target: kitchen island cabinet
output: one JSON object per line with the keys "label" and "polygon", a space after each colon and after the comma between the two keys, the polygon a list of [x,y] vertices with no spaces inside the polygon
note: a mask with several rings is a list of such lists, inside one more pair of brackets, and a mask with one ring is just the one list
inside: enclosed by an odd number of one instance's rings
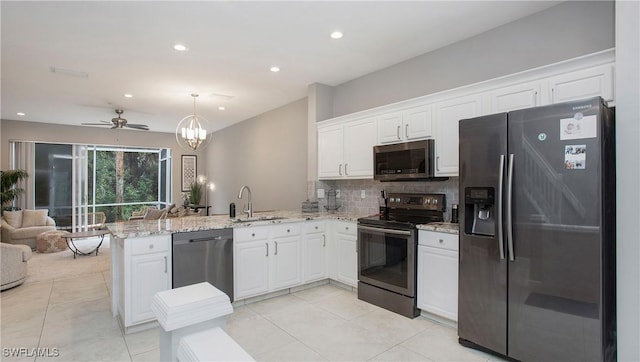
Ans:
{"label": "kitchen island cabinet", "polygon": [[112,258],[111,272],[112,304],[113,315],[118,318],[125,333],[131,333],[156,326],[155,317],[150,309],[152,298],[157,292],[172,288],[172,234],[216,229],[233,228],[234,240],[234,300],[240,301],[274,292],[278,292],[331,278],[353,287],[357,285],[356,216],[343,216],[339,213],[306,215],[293,212],[280,212],[274,218],[262,220],[234,222],[222,216],[200,217],[186,217],[180,220],[138,221],[109,224]]}
{"label": "kitchen island cabinet", "polygon": [[144,325],[156,320],[151,308],[151,303],[154,295],[160,291],[171,289],[171,259],[170,255],[171,235],[166,234],[123,239],[111,237],[112,264],[118,267],[112,267],[112,289],[113,299],[112,308],[114,316],[117,316],[125,333],[133,332],[137,330],[152,327]]}

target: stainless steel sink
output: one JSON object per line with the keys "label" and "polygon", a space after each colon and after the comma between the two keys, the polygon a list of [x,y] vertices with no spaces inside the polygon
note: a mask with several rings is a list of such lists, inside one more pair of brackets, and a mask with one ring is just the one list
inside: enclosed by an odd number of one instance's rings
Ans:
{"label": "stainless steel sink", "polygon": [[242,219],[235,219],[231,221],[234,223],[246,223],[257,222],[270,221],[277,220],[286,219],[285,217],[269,216],[264,216],[262,217],[254,217]]}

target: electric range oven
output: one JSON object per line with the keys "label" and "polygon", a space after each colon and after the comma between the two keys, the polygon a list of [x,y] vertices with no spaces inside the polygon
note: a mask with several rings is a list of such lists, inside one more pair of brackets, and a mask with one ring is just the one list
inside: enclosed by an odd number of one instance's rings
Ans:
{"label": "electric range oven", "polygon": [[420,311],[416,306],[417,250],[418,238],[416,225],[443,221],[443,214],[446,203],[445,194],[424,194],[390,193],[387,202],[387,214],[358,219],[358,298],[410,318],[418,316]]}

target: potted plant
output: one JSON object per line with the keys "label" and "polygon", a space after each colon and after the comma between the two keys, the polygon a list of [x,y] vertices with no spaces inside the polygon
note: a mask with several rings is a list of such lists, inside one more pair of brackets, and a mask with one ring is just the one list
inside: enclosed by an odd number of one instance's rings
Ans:
{"label": "potted plant", "polygon": [[189,197],[191,204],[195,205],[199,205],[202,195],[202,185],[197,182],[193,182],[190,184]]}
{"label": "potted plant", "polygon": [[10,210],[14,209],[13,204],[17,197],[24,193],[24,189],[16,187],[15,186],[18,182],[29,177],[28,173],[24,170],[20,169],[16,169],[14,170],[0,171],[0,182],[1,204],[3,210]]}

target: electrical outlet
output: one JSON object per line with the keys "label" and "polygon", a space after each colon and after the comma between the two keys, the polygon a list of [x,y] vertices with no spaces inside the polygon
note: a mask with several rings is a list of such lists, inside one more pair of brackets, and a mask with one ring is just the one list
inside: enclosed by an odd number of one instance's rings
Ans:
{"label": "electrical outlet", "polygon": [[340,198],[341,196],[341,192],[338,188],[338,190],[336,190],[336,198]]}
{"label": "electrical outlet", "polygon": [[361,190],[361,198],[364,199],[366,198],[366,190]]}
{"label": "electrical outlet", "polygon": [[325,194],[324,189],[317,189],[317,198],[320,199],[325,197],[324,194]]}

